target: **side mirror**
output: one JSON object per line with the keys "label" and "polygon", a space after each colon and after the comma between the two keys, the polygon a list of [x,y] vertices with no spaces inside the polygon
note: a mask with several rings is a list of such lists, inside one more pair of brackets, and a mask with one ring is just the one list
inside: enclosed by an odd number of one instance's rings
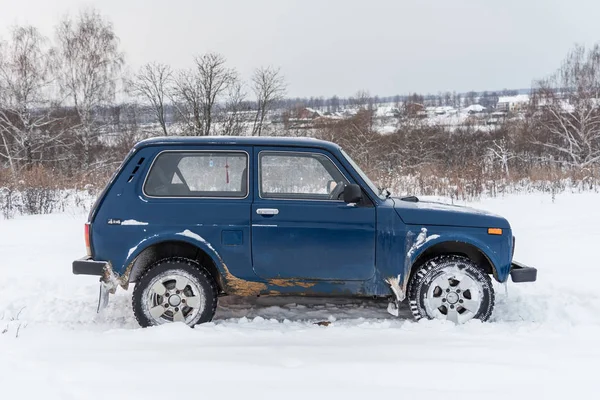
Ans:
{"label": "side mirror", "polygon": [[361,201],[362,199],[362,191],[360,186],[356,184],[348,184],[344,189],[343,196],[344,202],[349,203],[357,203]]}

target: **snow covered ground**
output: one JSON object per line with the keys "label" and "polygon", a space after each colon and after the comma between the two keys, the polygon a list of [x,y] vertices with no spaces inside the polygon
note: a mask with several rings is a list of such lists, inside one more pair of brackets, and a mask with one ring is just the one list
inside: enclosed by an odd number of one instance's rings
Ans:
{"label": "snow covered ground", "polygon": [[[474,205],[508,217],[517,237],[516,259],[539,268],[537,284],[509,284],[507,297],[503,286],[497,285],[497,304],[492,323],[474,322],[461,326],[439,321],[416,322],[387,315],[383,303],[339,304],[294,303],[297,299],[243,302],[233,298],[219,308],[215,322],[191,329],[179,324],[146,329],[137,326],[130,307],[130,293],[119,291],[103,315],[96,315],[97,278],[71,276],[71,261],[83,254],[83,214],[75,213],[23,217],[0,221],[0,399],[107,399],[168,398],[174,394],[188,398],[357,398],[410,398],[549,399],[596,397],[597,366],[600,362],[600,263],[594,252],[600,244],[600,194],[563,194],[553,202],[549,195],[526,195],[484,200]],[[328,319],[330,326],[314,325]]]}

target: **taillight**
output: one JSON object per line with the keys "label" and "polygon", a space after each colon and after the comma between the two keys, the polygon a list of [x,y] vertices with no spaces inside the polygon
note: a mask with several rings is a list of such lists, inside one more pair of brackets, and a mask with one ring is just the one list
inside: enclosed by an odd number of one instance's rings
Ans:
{"label": "taillight", "polygon": [[90,223],[86,223],[85,226],[84,230],[84,234],[86,249],[87,255],[89,256],[93,255],[91,254],[90,237]]}

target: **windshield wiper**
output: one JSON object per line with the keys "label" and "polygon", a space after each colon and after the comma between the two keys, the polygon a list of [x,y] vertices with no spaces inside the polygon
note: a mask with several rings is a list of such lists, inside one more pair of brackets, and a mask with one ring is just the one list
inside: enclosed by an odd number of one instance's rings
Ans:
{"label": "windshield wiper", "polygon": [[419,202],[419,198],[413,195],[409,195],[411,196],[406,196],[401,198],[402,201],[413,202]]}

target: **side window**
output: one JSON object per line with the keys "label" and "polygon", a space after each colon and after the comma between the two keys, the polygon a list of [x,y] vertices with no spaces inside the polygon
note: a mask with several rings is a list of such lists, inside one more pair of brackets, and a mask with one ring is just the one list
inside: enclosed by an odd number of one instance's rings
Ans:
{"label": "side window", "polygon": [[264,151],[259,154],[260,172],[260,197],[267,198],[325,200],[338,200],[332,196],[339,192],[334,190],[337,185],[345,185],[349,183],[333,162],[327,156],[317,153],[281,152],[270,152]]}
{"label": "side window", "polygon": [[246,153],[240,152],[202,152],[165,152],[160,154],[154,162],[148,174],[144,187],[144,193],[150,196],[159,197],[233,197],[244,198],[248,195],[247,174],[248,157]]}

